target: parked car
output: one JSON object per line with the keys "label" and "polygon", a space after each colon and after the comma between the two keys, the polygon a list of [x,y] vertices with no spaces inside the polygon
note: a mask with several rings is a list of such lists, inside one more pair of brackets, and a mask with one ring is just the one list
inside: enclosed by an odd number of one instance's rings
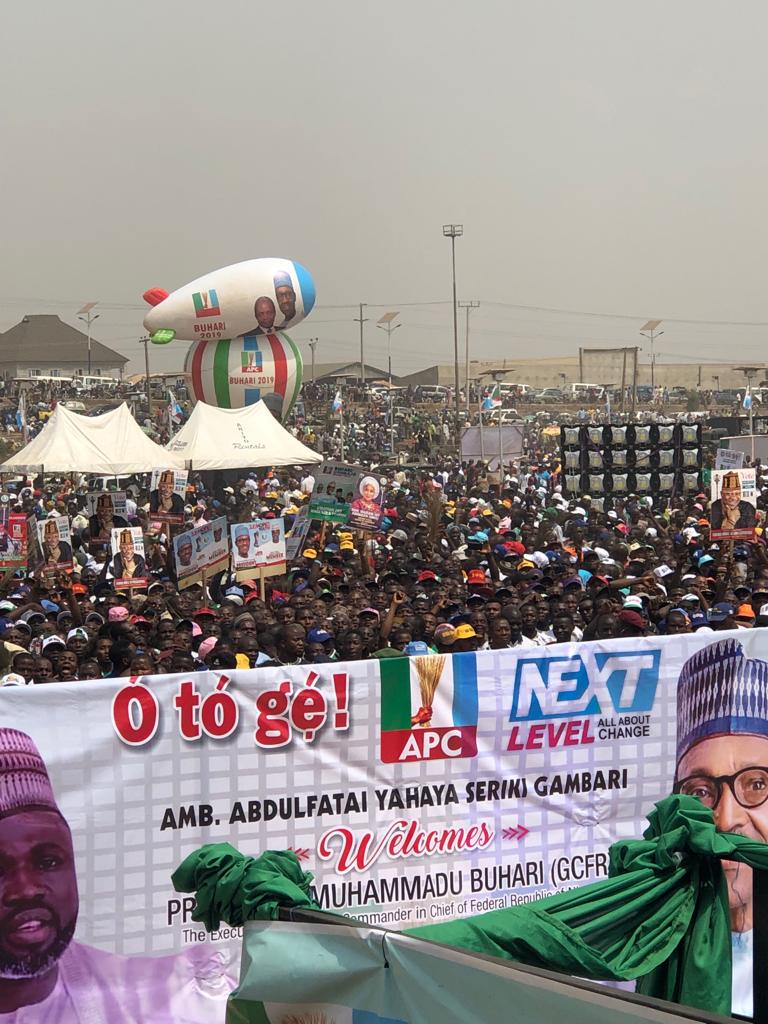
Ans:
{"label": "parked car", "polygon": [[498,425],[499,421],[499,413],[501,416],[501,421],[502,425],[507,425],[513,423],[518,423],[522,421],[518,410],[513,408],[509,409],[497,409],[485,415],[483,421],[484,425]]}
{"label": "parked car", "polygon": [[89,478],[88,485],[90,491],[104,491],[125,490],[134,477],[125,475],[127,476],[98,476]]}
{"label": "parked car", "polygon": [[536,400],[542,402],[562,402],[564,399],[563,393],[560,388],[550,387],[542,390],[536,394]]}
{"label": "parked car", "polygon": [[92,417],[102,415],[105,413],[112,411],[117,407],[114,403],[109,405],[100,405],[92,408],[88,411],[88,415]]}
{"label": "parked car", "polygon": [[736,389],[721,389],[723,390],[716,391],[713,396],[716,403],[720,405],[732,405],[737,399],[737,397],[740,392]]}

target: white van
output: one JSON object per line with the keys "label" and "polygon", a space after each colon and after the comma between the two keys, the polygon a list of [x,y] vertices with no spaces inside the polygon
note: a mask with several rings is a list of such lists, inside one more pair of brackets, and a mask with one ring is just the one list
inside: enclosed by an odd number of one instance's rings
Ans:
{"label": "white van", "polygon": [[446,401],[451,395],[451,389],[447,387],[438,385],[419,385],[417,391],[417,401],[437,403]]}
{"label": "white van", "polygon": [[567,386],[566,393],[570,400],[577,401],[587,400],[600,401],[604,399],[605,395],[605,388],[601,385],[585,383],[572,383]]}

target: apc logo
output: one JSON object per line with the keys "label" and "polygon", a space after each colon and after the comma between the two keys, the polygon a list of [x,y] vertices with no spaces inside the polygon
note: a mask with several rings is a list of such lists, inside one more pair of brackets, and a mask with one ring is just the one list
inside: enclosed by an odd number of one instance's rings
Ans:
{"label": "apc logo", "polygon": [[594,654],[587,665],[581,656],[524,658],[517,661],[510,721],[522,721],[569,718],[608,713],[609,709],[622,714],[652,711],[658,682],[661,651],[657,649],[641,653],[637,650]]}
{"label": "apc logo", "polygon": [[477,754],[478,699],[476,657],[470,652],[450,656],[430,655],[421,657],[384,659],[380,663],[381,723],[381,760],[386,763],[407,763],[426,760],[473,757]]}

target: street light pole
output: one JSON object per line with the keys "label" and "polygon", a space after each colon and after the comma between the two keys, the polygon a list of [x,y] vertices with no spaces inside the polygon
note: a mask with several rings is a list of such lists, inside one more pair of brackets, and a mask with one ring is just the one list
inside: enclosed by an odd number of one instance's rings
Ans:
{"label": "street light pole", "polygon": [[149,351],[148,347],[150,339],[147,335],[146,337],[140,339],[140,343],[144,345],[145,351],[145,372],[146,380],[145,384],[146,390],[146,395],[148,406],[148,416],[151,421],[151,388],[150,384]]}
{"label": "street light pole", "polygon": [[458,302],[459,307],[465,308],[466,312],[465,337],[465,402],[468,415],[470,410],[469,381],[470,371],[469,323],[471,310],[480,306],[479,301],[473,301]]}
{"label": "street light pole", "polygon": [[748,409],[748,413],[749,431],[751,443],[751,461],[754,462],[755,456],[755,446],[753,424],[753,403],[751,383],[753,377],[757,374],[761,367],[747,366],[734,367],[735,371],[744,373],[747,383],[747,391],[744,395],[748,392],[750,397]]}
{"label": "street light pole", "polygon": [[93,314],[92,310],[97,303],[95,302],[87,302],[78,312],[78,318],[87,323],[87,373],[90,377],[92,370],[92,351],[91,328],[92,322],[99,318],[99,314]]}
{"label": "street light pole", "polygon": [[658,326],[663,322],[660,320],[648,320],[640,330],[641,335],[650,339],[651,347],[651,387],[655,388],[655,361],[654,344],[655,338],[659,337],[664,334],[664,330],[656,333]]}
{"label": "street light pole", "polygon": [[386,330],[387,334],[388,374],[388,402],[390,426],[390,442],[392,455],[394,453],[395,447],[393,410],[392,399],[392,388],[393,384],[392,377],[391,338],[391,333],[402,325],[401,323],[394,324],[393,321],[400,314],[396,311],[386,313],[381,317],[377,323],[376,327]]}
{"label": "street light pole", "polygon": [[308,343],[311,350],[311,379],[313,383],[315,380],[315,351],[319,341],[319,338],[310,339]]}
{"label": "street light pole", "polygon": [[459,390],[460,386],[459,369],[458,322],[455,252],[455,239],[463,235],[463,225],[456,224],[443,225],[443,236],[451,238],[452,282],[453,305],[454,345],[454,358],[455,414],[455,440],[457,451],[460,458],[460,405]]}

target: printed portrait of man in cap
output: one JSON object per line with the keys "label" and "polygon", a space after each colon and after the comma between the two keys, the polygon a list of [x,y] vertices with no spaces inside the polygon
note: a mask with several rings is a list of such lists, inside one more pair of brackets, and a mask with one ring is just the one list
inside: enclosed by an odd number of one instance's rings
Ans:
{"label": "printed portrait of man in cap", "polygon": [[75,942],[79,901],[72,833],[56,801],[47,768],[32,738],[17,729],[0,728],[0,1019],[6,1024],[59,1024],[124,1024],[142,1021],[170,1024],[176,1020],[206,1024],[224,1020],[225,1001],[231,987],[223,966],[212,959],[223,954],[211,947],[192,947],[179,956],[123,957]]}
{"label": "printed portrait of man in cap", "polygon": [[247,526],[242,525],[235,528],[234,533],[235,557],[235,561],[242,561],[248,558],[250,552],[251,542],[251,536]]}
{"label": "printed portrait of man in cap", "polygon": [[745,529],[754,528],[756,521],[756,514],[755,507],[749,502],[742,499],[742,490],[740,473],[734,471],[724,473],[721,484],[720,497],[713,501],[711,508],[711,529]]}
{"label": "printed portrait of man in cap", "polygon": [[156,489],[150,491],[150,512],[154,514],[161,514],[184,515],[184,502],[183,497],[175,492],[176,475],[173,469],[161,471],[158,480],[158,485]]}
{"label": "printed portrait of man in cap", "polygon": [[[695,796],[712,809],[717,831],[738,833],[768,843],[768,662],[747,657],[739,640],[727,639],[702,649],[685,662],[679,678],[677,692],[677,761],[675,791]],[[733,951],[733,1012],[752,1016],[752,932],[753,926],[752,869],[736,862],[722,862],[728,887]]]}
{"label": "printed portrait of man in cap", "polygon": [[278,306],[284,318],[281,326],[287,326],[290,321],[296,316],[296,295],[291,278],[290,274],[286,272],[279,272],[274,275],[273,281],[275,290],[275,294]]}

